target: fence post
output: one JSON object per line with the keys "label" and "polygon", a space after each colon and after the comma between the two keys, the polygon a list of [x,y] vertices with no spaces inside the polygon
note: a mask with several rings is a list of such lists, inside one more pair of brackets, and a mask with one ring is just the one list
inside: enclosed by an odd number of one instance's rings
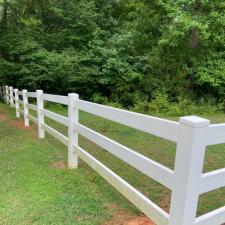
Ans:
{"label": "fence post", "polygon": [[7,85],[7,104],[11,103],[10,102],[9,93],[9,87]]}
{"label": "fence post", "polygon": [[9,91],[9,87],[7,85],[7,104],[10,104],[10,100]]}
{"label": "fence post", "polygon": [[68,168],[72,169],[77,168],[78,168],[78,156],[75,151],[74,146],[74,145],[78,145],[78,131],[77,133],[74,129],[74,124],[78,123],[79,119],[79,111],[76,107],[75,109],[75,101],[79,99],[79,95],[77,94],[68,94],[69,99],[68,108],[68,117],[69,121],[68,128]]}
{"label": "fence post", "polygon": [[6,86],[3,86],[3,101],[6,102]]}
{"label": "fence post", "polygon": [[16,117],[19,118],[20,116],[19,108],[19,104],[18,99],[19,101],[18,89],[14,89],[15,97],[15,103],[16,113]]}
{"label": "fence post", "polygon": [[37,96],[37,110],[38,126],[38,137],[41,139],[45,138],[45,133],[44,129],[42,125],[44,124],[44,115],[42,111],[44,107],[43,92],[42,90],[36,90]]}
{"label": "fence post", "polygon": [[1,87],[1,99],[4,100],[4,87]]}
{"label": "fence post", "polygon": [[3,95],[2,86],[0,86],[0,99],[2,100],[3,99]]}
{"label": "fence post", "polygon": [[29,120],[28,116],[29,114],[28,105],[28,101],[27,90],[23,90],[22,92],[23,96],[23,101],[24,115],[24,122],[25,126],[27,126],[28,128],[29,124]]}
{"label": "fence post", "polygon": [[10,86],[9,88],[9,92],[10,94],[9,93],[10,103],[10,107],[13,107],[13,87]]}
{"label": "fence post", "polygon": [[1,100],[4,100],[4,87],[1,86],[0,88],[1,90]]}
{"label": "fence post", "polygon": [[202,173],[204,162],[206,143],[210,121],[199,117],[193,116],[188,116],[186,117],[181,117],[180,120],[179,134],[177,146],[176,155],[174,177],[174,183],[172,191],[169,225],[194,225],[195,221],[198,203],[199,195],[199,190]]}
{"label": "fence post", "polygon": [[6,86],[4,86],[3,89],[3,93],[4,99],[3,99],[6,104],[6,102],[7,101],[6,98],[7,98],[6,95]]}
{"label": "fence post", "polygon": [[9,99],[8,86],[6,86],[5,89],[6,103],[9,104]]}
{"label": "fence post", "polygon": [[4,100],[6,104],[7,102],[7,86],[4,86]]}

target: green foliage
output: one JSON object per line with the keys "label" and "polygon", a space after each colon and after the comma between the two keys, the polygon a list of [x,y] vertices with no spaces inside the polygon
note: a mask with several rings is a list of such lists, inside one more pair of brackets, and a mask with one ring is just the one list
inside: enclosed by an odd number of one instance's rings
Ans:
{"label": "green foliage", "polygon": [[1,1],[0,42],[0,84],[7,84],[31,90],[39,88],[51,93],[65,94],[69,92],[77,92],[84,98],[102,103],[107,102],[115,102],[127,108],[133,107],[137,110],[151,110],[167,111],[170,103],[179,103],[180,98],[198,102],[200,98],[209,99],[216,99],[215,103],[224,102],[225,94],[225,6],[224,2],[199,0],[189,1],[185,0],[173,1],[169,0],[165,1],[154,0],[149,2],[145,0],[108,1],[90,0],[67,0],[63,1],[55,0],[34,0],[30,1],[22,0],[12,1]]}
{"label": "green foliage", "polygon": [[223,103],[218,104],[217,105],[216,100],[208,101],[208,102],[203,99],[199,99],[197,102],[190,99],[185,99],[179,98],[177,102],[170,102],[167,95],[159,93],[156,97],[156,98],[149,102],[150,101],[138,101],[131,109],[131,110],[144,113],[147,114],[159,116],[176,116],[178,117],[187,115],[199,115],[203,116],[212,115],[216,114],[223,113],[225,108]]}
{"label": "green foliage", "polygon": [[[139,211],[102,178],[96,173],[85,163],[81,159],[79,162],[79,168],[76,170],[58,169],[56,164],[63,166],[67,159],[67,154],[66,147],[47,134],[45,139],[37,139],[36,132],[36,127],[31,126],[29,129],[24,129],[18,125],[24,121],[15,118],[15,110],[10,108],[4,104],[0,104],[1,109],[0,114],[1,118],[0,123],[0,176],[1,180],[0,191],[0,218],[1,224],[14,225],[51,225],[55,224],[60,225],[95,225],[111,223],[118,224],[118,212],[122,212],[119,223],[127,222],[127,214],[132,218],[136,215],[141,215]],[[81,123],[90,128],[120,143],[129,147],[159,163],[173,169],[176,150],[176,144],[157,137],[81,111],[80,116]],[[169,211],[168,204],[165,204],[165,199],[170,199],[170,193],[166,188],[116,157],[79,135],[79,144],[87,151],[140,191],[165,210]],[[223,207],[224,203],[225,188],[221,188],[217,190],[201,196],[198,209],[198,216],[202,215],[217,208]],[[215,145],[209,147],[205,157],[204,172],[208,172],[222,168],[225,160],[224,145]],[[60,132],[66,135],[67,131],[67,127],[47,118],[45,122]],[[52,104],[46,109],[63,115],[67,115],[67,108],[57,106]],[[205,118],[210,118],[212,122],[224,122],[224,113]],[[160,99],[163,94],[158,94]],[[173,117],[171,118],[177,121],[177,118]],[[144,97],[136,94],[139,98]]]}

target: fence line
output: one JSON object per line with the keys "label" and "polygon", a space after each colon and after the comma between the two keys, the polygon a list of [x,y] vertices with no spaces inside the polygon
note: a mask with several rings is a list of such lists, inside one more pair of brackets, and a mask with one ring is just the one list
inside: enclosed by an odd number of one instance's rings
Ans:
{"label": "fence line", "polygon": [[[83,160],[138,208],[149,217],[158,225],[220,225],[225,222],[225,206],[197,218],[196,217],[199,195],[225,186],[225,168],[206,173],[202,173],[203,169],[206,146],[225,143],[225,124],[218,124],[210,125],[210,121],[199,117],[193,116],[181,117],[178,122],[158,118],[115,108],[86,101],[80,100],[78,94],[70,94],[67,96],[44,94],[42,90],[38,90],[35,92],[19,91],[8,86],[0,87],[0,97],[5,102],[16,109],[16,115],[18,118],[23,114],[25,126],[29,126],[30,120],[38,125],[38,138],[45,138],[45,132],[50,134],[58,140],[68,147],[68,167],[72,169],[78,167],[78,157]],[[87,112],[139,130],[176,143],[177,145],[174,171],[131,149],[79,123],[79,109]],[[78,137],[79,134],[83,136],[148,176],[170,189],[172,193],[170,209],[170,213],[166,212],[141,193],[103,164],[79,146]],[[61,104],[68,106],[68,117],[63,116],[45,109],[44,108],[44,101],[48,101]],[[68,138],[45,123],[45,117],[52,119],[68,128]],[[28,103],[29,98],[36,98],[36,105]],[[29,114],[30,109],[37,112],[37,118]]]}

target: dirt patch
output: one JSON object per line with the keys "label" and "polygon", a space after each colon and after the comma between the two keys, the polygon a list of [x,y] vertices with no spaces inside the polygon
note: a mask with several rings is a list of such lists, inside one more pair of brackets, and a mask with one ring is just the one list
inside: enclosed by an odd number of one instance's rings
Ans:
{"label": "dirt patch", "polygon": [[26,127],[24,124],[23,120],[19,119],[17,120],[12,120],[10,123],[13,127],[21,129],[33,130],[36,129],[36,125],[32,123],[28,126],[30,127]]}
{"label": "dirt patch", "polygon": [[25,126],[23,121],[18,119],[19,120],[14,120],[10,121],[10,125],[13,127],[20,129],[24,129],[29,131],[32,135],[32,136],[36,137],[37,133],[37,129],[35,125],[33,123],[28,126],[30,127],[27,127]]}
{"label": "dirt patch", "polygon": [[5,115],[6,111],[6,110],[2,108],[0,108],[0,113],[4,113]]}
{"label": "dirt patch", "polygon": [[23,122],[20,120],[14,120],[10,122],[11,125],[16,128],[23,129],[30,129],[30,127],[25,127]]}
{"label": "dirt patch", "polygon": [[144,215],[136,217],[128,212],[119,208],[117,205],[113,204],[110,204],[106,207],[109,209],[112,211],[113,211],[113,216],[112,220],[108,221],[101,225],[155,225],[152,221],[145,216]]}
{"label": "dirt patch", "polygon": [[145,216],[141,216],[136,218],[129,220],[131,221],[127,221],[123,224],[126,225],[155,225],[155,223],[154,223],[149,219]]}
{"label": "dirt patch", "polygon": [[55,162],[51,164],[51,167],[58,169],[62,169],[60,170],[65,169],[67,168],[67,163],[64,161],[57,161],[59,162]]}
{"label": "dirt patch", "polygon": [[8,116],[6,110],[2,108],[0,108],[0,120],[3,121],[7,120],[8,118]]}
{"label": "dirt patch", "polygon": [[3,114],[0,114],[0,120],[2,121],[6,121],[8,119],[7,115]]}
{"label": "dirt patch", "polygon": [[160,204],[160,207],[166,211],[167,212],[169,212],[170,208],[171,197],[171,193],[169,192],[167,193],[166,194],[162,200]]}
{"label": "dirt patch", "polygon": [[104,225],[123,225],[125,221],[131,220],[133,217],[133,216],[124,210],[120,209],[116,204],[110,204],[106,207],[110,210],[110,212],[111,210],[113,215],[111,220],[106,222],[107,223],[101,224]]}
{"label": "dirt patch", "polygon": [[30,131],[33,135],[36,134],[36,130],[33,128],[35,128],[32,123],[31,125],[30,123],[29,127],[27,127],[25,126],[23,121],[19,119],[18,120],[14,120],[10,121],[10,125],[16,128],[21,129],[29,130],[29,133]]}

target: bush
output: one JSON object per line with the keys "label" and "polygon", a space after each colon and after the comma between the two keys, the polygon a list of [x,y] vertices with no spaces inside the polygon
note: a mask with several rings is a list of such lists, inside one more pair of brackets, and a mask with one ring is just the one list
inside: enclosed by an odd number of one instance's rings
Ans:
{"label": "bush", "polygon": [[108,101],[108,99],[100,94],[101,93],[95,93],[92,98],[92,101],[96,103],[103,104],[107,103]]}
{"label": "bush", "polygon": [[160,92],[159,93],[158,91],[154,93],[154,97],[155,97],[150,103],[150,111],[152,111],[156,113],[167,113],[169,109],[170,105],[168,98],[168,95],[164,93]]}
{"label": "bush", "polygon": [[217,104],[216,103],[214,99],[211,99],[207,101],[203,99],[201,99],[197,102],[190,99],[183,98],[179,98],[177,102],[173,102],[169,101],[167,95],[161,93],[157,93],[156,98],[151,101],[150,102],[146,100],[142,101],[137,101],[132,109],[134,111],[151,115],[164,116],[175,116],[177,117],[191,115],[198,115],[202,116],[206,115],[210,115],[218,113],[223,113],[225,107],[224,102]]}

